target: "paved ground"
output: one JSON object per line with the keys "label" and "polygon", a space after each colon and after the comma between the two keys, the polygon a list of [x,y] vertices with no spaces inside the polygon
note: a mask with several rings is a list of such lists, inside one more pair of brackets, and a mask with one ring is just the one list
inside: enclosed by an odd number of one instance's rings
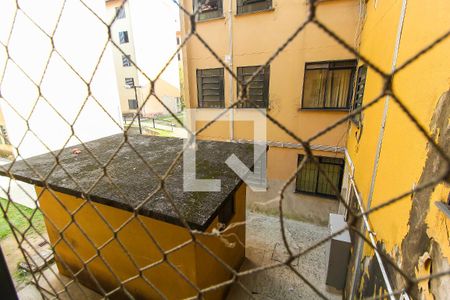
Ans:
{"label": "paved ground", "polygon": [[[247,246],[246,255],[247,259],[240,270],[245,270],[275,263],[286,259],[287,255],[282,242],[279,219],[274,217],[248,212],[247,217]],[[285,266],[247,276],[243,278],[242,282],[256,299],[320,299],[320,297],[289,269]],[[327,292],[325,283],[326,266],[327,262],[326,255],[328,243],[301,257],[295,264],[295,269],[303,275],[330,299],[341,299],[341,295]],[[327,236],[327,228],[297,221],[285,220],[289,242],[294,251],[300,251]],[[234,285],[231,290],[227,299],[252,299],[238,285]]]}
{"label": "paved ground", "polygon": [[[245,270],[275,263],[287,259],[282,242],[278,217],[277,218],[256,213],[248,212],[246,260],[240,270]],[[286,267],[281,267],[243,277],[242,282],[252,294],[253,298],[265,300],[270,299],[320,299],[305,283]],[[326,254],[328,243],[302,257],[294,263],[296,269],[315,285],[328,299],[341,299],[340,295],[328,293],[324,284],[327,261]],[[289,242],[294,251],[301,251],[327,235],[327,228],[307,223],[290,220],[285,220]],[[73,283],[69,289],[69,293],[74,296],[74,299],[83,298],[94,299],[99,299],[99,295],[83,287],[84,293]],[[19,299],[41,299],[39,293],[34,286],[29,284],[19,292]],[[227,299],[229,300],[252,299],[239,286],[233,285]],[[61,290],[62,286],[60,280],[67,283],[68,279],[63,276],[56,278],[48,268],[45,273],[57,290]],[[63,293],[61,297],[66,300],[68,296]],[[57,273],[54,264],[52,269]],[[47,286],[48,291],[52,289]],[[46,286],[45,282],[40,283]]]}

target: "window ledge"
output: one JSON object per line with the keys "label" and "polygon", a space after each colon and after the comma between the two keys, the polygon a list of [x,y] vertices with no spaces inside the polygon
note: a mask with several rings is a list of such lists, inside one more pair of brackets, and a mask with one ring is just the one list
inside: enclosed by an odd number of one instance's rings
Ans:
{"label": "window ledge", "polygon": [[236,13],[235,16],[237,17],[249,15],[261,13],[265,13],[274,11],[275,9],[276,8],[272,7],[271,8],[259,10],[247,12],[240,13]]}
{"label": "window ledge", "polygon": [[436,201],[435,204],[438,208],[440,210],[448,217],[446,218],[450,218],[450,206],[445,203],[440,201]]}
{"label": "window ledge", "polygon": [[311,192],[308,192],[300,191],[296,189],[294,189],[294,193],[300,195],[306,195],[321,198],[327,200],[335,201],[339,201],[337,196],[328,195],[315,193]]}
{"label": "window ledge", "polygon": [[338,112],[349,112],[350,108],[299,108],[298,111],[322,111],[327,112],[325,111]]}
{"label": "window ledge", "polygon": [[221,15],[223,16],[211,18],[200,20],[196,20],[196,23],[204,23],[206,22],[220,20],[225,19],[225,16]]}

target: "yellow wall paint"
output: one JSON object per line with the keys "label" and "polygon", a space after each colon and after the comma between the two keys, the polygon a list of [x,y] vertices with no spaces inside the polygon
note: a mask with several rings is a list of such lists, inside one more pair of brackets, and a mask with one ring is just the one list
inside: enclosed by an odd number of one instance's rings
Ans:
{"label": "yellow wall paint", "polygon": [[[281,123],[294,133],[303,139],[310,137],[319,131],[346,116],[347,111],[301,110],[301,103],[305,62],[351,59],[355,57],[314,24],[310,24],[270,64],[269,103],[268,114]],[[265,64],[271,56],[307,18],[308,10],[307,2],[300,0],[273,0],[273,10],[242,15],[236,15],[236,1],[232,0],[233,20],[232,30],[233,48],[233,71],[237,73],[237,67],[260,65]],[[354,45],[358,26],[359,2],[354,0],[322,2],[317,12],[318,18],[337,33],[350,45]],[[197,108],[197,90],[196,69],[222,67],[219,63],[194,35],[187,43],[183,50],[184,73],[185,77],[184,96],[188,108]],[[197,32],[223,61],[229,52],[228,15],[230,1],[224,1],[223,9],[225,18],[198,22],[196,26]],[[347,126],[343,124],[315,140],[313,145],[345,146]],[[277,142],[298,143],[275,124],[267,120],[267,140]],[[223,125],[212,126],[202,137],[209,139],[230,139],[230,126],[225,120]],[[225,105],[230,106],[230,83],[233,88],[233,100],[237,99],[237,87],[234,78],[231,83],[226,70],[224,76]],[[297,159],[293,155],[284,172],[267,173],[269,177],[275,179],[284,178],[295,170]],[[234,139],[247,139],[250,135],[248,124],[234,123]],[[182,37],[186,37],[190,31],[189,20],[183,13]],[[188,9],[192,8],[192,0],[184,0],[183,5]],[[244,110],[237,109],[234,113],[239,114]],[[335,153],[327,153],[326,156],[333,156]],[[210,111],[218,111],[213,109],[206,109]]]}
{"label": "yellow wall paint", "polygon": [[[409,190],[420,180],[429,148],[428,143],[418,130],[396,104],[391,99],[372,201],[372,207],[382,204],[389,199]],[[450,40],[446,39],[432,50],[418,59],[394,77],[393,90],[401,99],[423,126],[431,133],[430,124],[437,103],[442,94],[450,89],[450,62],[447,57],[450,50]],[[432,2],[409,0],[407,4],[406,15],[403,27],[397,65],[400,65],[447,31],[450,27],[450,20],[446,12],[450,11],[450,1],[441,0]],[[385,71],[389,71],[392,60],[402,0],[391,1],[367,1],[367,17],[362,33],[360,52],[367,58]],[[363,133],[359,144],[355,137],[357,130],[353,125],[350,131],[347,145],[349,153],[355,165],[355,180],[364,200],[367,202],[384,100],[363,113]],[[388,253],[393,254],[396,247],[400,247],[408,231],[414,229],[408,227],[411,205],[411,197],[406,197],[397,203],[384,208],[370,215],[369,219],[378,240],[384,244]],[[439,243],[444,256],[450,259],[450,246],[448,242],[448,232],[444,229],[449,220],[436,207],[434,202],[447,200],[449,188],[441,185],[436,188],[430,200],[429,210],[425,221],[428,226],[428,236]],[[365,104],[381,93],[381,78],[373,70],[369,70],[366,85],[364,99]],[[372,252],[366,245],[365,254],[370,256]]]}
{"label": "yellow wall paint", "polygon": [[[145,232],[145,227],[165,252],[191,239],[185,228],[142,216],[138,217],[144,227],[135,219],[122,228],[115,238],[104,220],[106,220],[115,231],[131,217],[133,213],[97,203],[91,202],[62,193],[45,190],[40,199],[40,207],[44,214],[50,241],[55,248],[57,265],[60,272],[67,276],[71,276],[67,266],[75,273],[82,269],[81,260],[89,262],[87,267],[108,293],[119,286],[108,265],[121,281],[139,274],[138,270],[126,254],[125,249],[136,262],[140,269],[155,263],[154,267],[143,270],[142,274],[163,293],[170,299],[185,298],[197,294],[192,286],[181,277],[166,261],[162,261],[163,257],[157,246]],[[230,278],[231,274],[202,249],[190,242],[185,246],[167,255],[167,260],[177,267],[192,283],[203,289],[213,283],[222,282]],[[244,247],[235,241],[237,236],[245,246],[245,225],[228,231],[236,236],[227,237],[231,243],[236,242],[235,247],[228,247],[216,237],[207,237],[196,235],[201,243],[211,250],[232,268],[237,269],[244,258]],[[159,298],[158,294],[141,278],[136,278],[124,284],[128,291],[139,299]],[[235,195],[235,214],[231,222],[245,221],[245,187],[242,183]],[[80,281],[94,289],[99,290],[87,271],[83,271],[79,277]],[[220,299],[226,290],[223,288],[207,296],[208,299]],[[100,253],[107,265],[99,258],[94,258],[98,247],[101,247]],[[217,217],[206,232],[211,232],[217,225]],[[42,188],[36,187],[37,193],[41,192]],[[69,214],[73,214],[73,223]]]}

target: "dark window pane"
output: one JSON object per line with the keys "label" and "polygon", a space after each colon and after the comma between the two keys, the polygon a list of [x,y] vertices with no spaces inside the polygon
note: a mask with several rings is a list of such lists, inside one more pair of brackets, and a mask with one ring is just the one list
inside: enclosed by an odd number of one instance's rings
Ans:
{"label": "dark window pane", "polygon": [[137,100],[135,99],[129,99],[128,102],[129,109],[137,109],[138,107]]}
{"label": "dark window pane", "polygon": [[[353,110],[360,108],[362,105],[365,87],[366,78],[367,74],[367,65],[363,65],[358,68],[358,72],[355,86],[355,93],[353,106]],[[352,119],[355,123],[359,124],[359,123],[361,119],[361,113],[355,115]]]}
{"label": "dark window pane", "polygon": [[[253,79],[248,88],[248,99],[254,101],[257,106],[250,102],[244,103],[238,105],[239,108],[252,108],[256,107],[263,108],[267,108],[269,101],[269,94],[270,72],[270,66],[265,66]],[[240,95],[241,87],[240,83],[248,82],[252,77],[254,73],[258,71],[261,66],[250,66],[246,67],[237,67],[237,73],[239,81],[237,84],[237,92],[238,98]]]}
{"label": "dark window pane", "polygon": [[206,20],[208,19],[221,17],[223,14],[223,5],[222,0],[194,0],[194,10],[198,10],[197,19],[200,20]]}
{"label": "dark window pane", "polygon": [[132,66],[131,65],[130,55],[122,55],[122,63],[124,67]]}
{"label": "dark window pane", "polygon": [[303,103],[303,108],[319,108],[323,107],[323,99],[325,98],[326,86],[328,70],[324,69],[317,69],[315,70],[306,70],[305,73],[304,80]]}
{"label": "dark window pane", "polygon": [[337,61],[313,63],[307,63],[305,66],[305,71],[303,87],[302,108],[331,109],[342,109],[349,108],[353,85],[353,80],[356,64],[356,60],[347,60],[345,61]]}
{"label": "dark window pane", "polygon": [[224,107],[224,72],[223,68],[217,68],[215,69],[207,69],[197,70],[197,79],[198,101],[198,106],[204,108],[220,108]]}
{"label": "dark window pane", "polygon": [[[320,195],[333,197],[337,197],[337,193],[334,191],[333,186],[340,192],[342,183],[342,177],[344,166],[344,160],[340,158],[320,157],[316,157],[318,160],[320,168],[329,178],[331,182],[329,183],[324,175],[322,175],[317,165],[311,161],[307,161],[297,175],[296,182],[296,192],[303,192]],[[303,155],[300,155],[298,161],[300,165]]]}
{"label": "dark window pane", "polygon": [[120,44],[128,43],[129,41],[128,36],[128,32],[126,31],[122,31],[120,32],[119,33],[119,38]]}
{"label": "dark window pane", "polygon": [[253,12],[257,11],[266,10],[272,8],[272,0],[237,0],[237,13],[239,14]]}

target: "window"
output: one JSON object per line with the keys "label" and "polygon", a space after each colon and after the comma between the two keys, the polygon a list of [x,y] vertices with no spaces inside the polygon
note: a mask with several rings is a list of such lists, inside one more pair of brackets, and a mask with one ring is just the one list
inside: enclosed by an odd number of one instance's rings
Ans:
{"label": "window", "polygon": [[222,0],[194,0],[194,11],[198,10],[197,19],[200,20],[204,20],[221,17],[223,16],[223,5]]}
{"label": "window", "polygon": [[2,125],[0,125],[0,144],[4,144],[9,145],[11,144],[8,137],[8,134],[5,127]]}
{"label": "window", "polygon": [[[367,65],[363,65],[358,68],[358,69],[355,87],[355,93],[353,105],[353,110],[360,108],[362,105],[363,98],[364,94],[366,78],[367,70]],[[352,118],[352,121],[356,123],[357,124],[359,124],[361,120],[361,113],[359,113]]]}
{"label": "window", "polygon": [[[333,185],[340,190],[341,188],[344,165],[344,160],[340,158],[318,157],[320,168],[328,175],[334,185],[329,184],[324,176],[320,173],[317,165],[309,159],[297,175],[296,182],[296,192],[300,192],[325,196],[334,198],[337,197],[336,193],[333,191]],[[303,159],[303,155],[299,155],[298,164]]]}
{"label": "window", "polygon": [[347,60],[345,61],[335,61],[329,62],[307,63],[305,66],[305,71],[303,87],[302,109],[348,109],[352,95],[353,81],[356,65],[356,60]]}
{"label": "window", "polygon": [[120,44],[128,43],[129,42],[128,33],[127,31],[123,31],[119,32],[119,38]]}
{"label": "window", "polygon": [[116,13],[117,19],[122,19],[126,17],[125,10],[126,9],[122,6],[123,7],[116,7]]}
{"label": "window", "polygon": [[124,67],[128,67],[131,66],[131,56],[129,55],[122,55],[122,63]]}
{"label": "window", "polygon": [[129,99],[128,102],[129,109],[136,109],[138,108],[138,104],[136,99]]}
{"label": "window", "polygon": [[[261,108],[267,108],[268,106],[269,96],[270,66],[265,66],[254,79],[249,85],[248,93],[248,98],[253,101]],[[253,74],[261,67],[259,66],[251,66],[247,67],[237,67],[237,75],[240,82],[243,82],[250,79]],[[241,108],[257,107],[252,103],[245,103],[238,106]],[[240,90],[240,84],[237,84],[237,92],[239,96]]]}
{"label": "window", "polygon": [[265,10],[272,8],[272,0],[237,0],[237,13],[240,14],[258,11]]}
{"label": "window", "polygon": [[217,68],[215,69],[207,69],[197,70],[197,78],[198,100],[198,106],[202,108],[224,108],[224,68]]}
{"label": "window", "polygon": [[125,78],[125,85],[127,85],[129,87],[134,87],[134,78]]}

